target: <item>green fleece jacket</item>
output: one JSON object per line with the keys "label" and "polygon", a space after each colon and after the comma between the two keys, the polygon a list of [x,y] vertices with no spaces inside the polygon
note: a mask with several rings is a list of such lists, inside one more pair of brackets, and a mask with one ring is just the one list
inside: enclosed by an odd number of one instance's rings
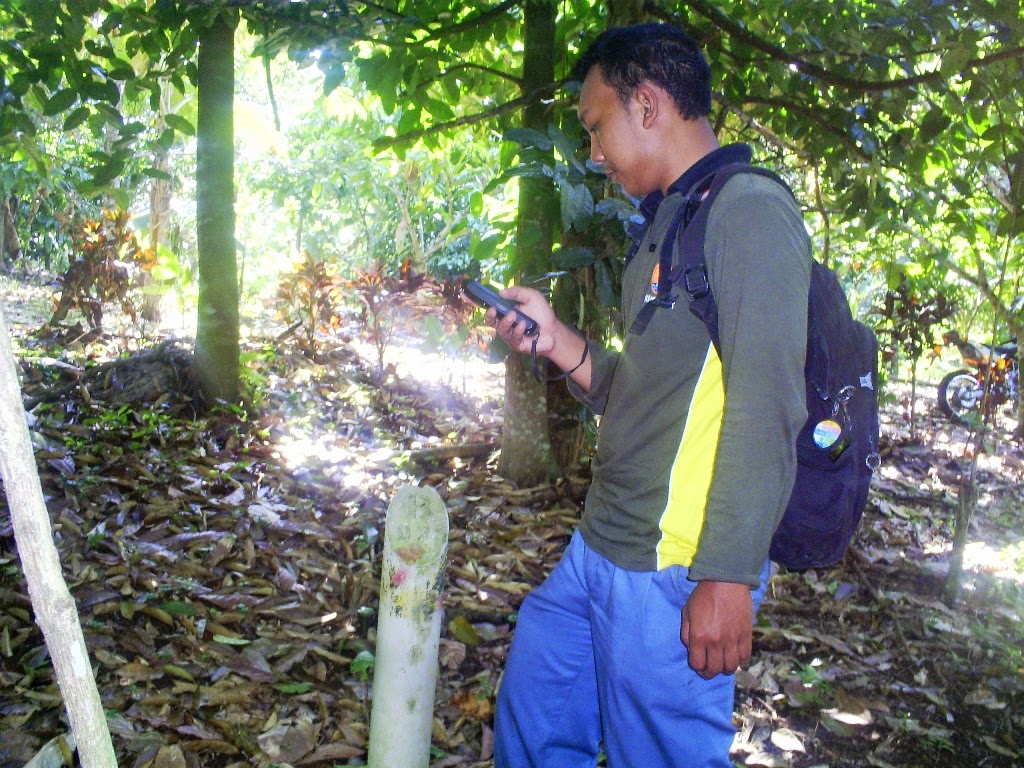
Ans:
{"label": "green fleece jacket", "polygon": [[[808,296],[811,263],[810,244],[799,209],[789,192],[767,177],[739,173],[723,187],[710,211],[705,240],[708,277],[718,306],[721,355],[715,349],[702,322],[689,311],[685,292],[673,308],[658,308],[643,334],[627,333],[621,352],[594,349],[591,390],[585,393],[573,385],[573,393],[602,417],[592,482],[580,528],[589,547],[627,570],[654,570],[677,564],[688,567],[690,579],[757,584],[767,558],[771,538],[789,499],[796,473],[795,439],[806,418],[804,375]],[[623,277],[623,310],[626,329],[653,293],[662,242],[684,195],[677,193],[664,198]]]}

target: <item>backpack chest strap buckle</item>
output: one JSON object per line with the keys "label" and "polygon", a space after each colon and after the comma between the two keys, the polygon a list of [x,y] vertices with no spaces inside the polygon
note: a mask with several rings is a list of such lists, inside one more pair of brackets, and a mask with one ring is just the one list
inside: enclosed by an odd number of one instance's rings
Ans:
{"label": "backpack chest strap buckle", "polygon": [[673,309],[678,299],[678,294],[671,292],[664,294],[659,294],[650,302],[654,305],[660,308]]}
{"label": "backpack chest strap buckle", "polygon": [[710,293],[711,289],[709,282],[705,265],[701,264],[686,268],[682,274],[683,287],[692,300],[702,299]]}

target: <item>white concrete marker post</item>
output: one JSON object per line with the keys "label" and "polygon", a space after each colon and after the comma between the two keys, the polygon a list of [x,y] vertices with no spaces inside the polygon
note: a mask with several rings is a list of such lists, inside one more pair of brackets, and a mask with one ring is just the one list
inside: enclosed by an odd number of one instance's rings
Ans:
{"label": "white concrete marker post", "polygon": [[438,651],[443,612],[440,605],[446,559],[449,524],[447,510],[439,495],[430,487],[409,487],[398,490],[390,505],[386,516],[369,747],[369,768],[427,768],[429,764],[435,688],[438,674]]}

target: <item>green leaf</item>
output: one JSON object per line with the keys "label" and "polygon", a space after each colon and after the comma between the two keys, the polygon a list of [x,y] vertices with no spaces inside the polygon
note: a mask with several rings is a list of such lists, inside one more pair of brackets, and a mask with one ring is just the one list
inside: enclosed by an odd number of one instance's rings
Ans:
{"label": "green leaf", "polygon": [[375,657],[373,653],[367,650],[364,650],[359,652],[350,664],[350,671],[363,681],[368,680],[370,673],[375,667]]}
{"label": "green leaf", "polygon": [[552,253],[552,263],[556,268],[564,270],[570,270],[590,266],[596,261],[596,253],[593,248],[583,247],[571,247],[561,249]]}
{"label": "green leaf", "polygon": [[78,99],[78,93],[70,89],[64,89],[56,92],[46,101],[42,108],[43,114],[47,116],[53,116],[69,109]]}
{"label": "green leaf", "polygon": [[90,169],[91,177],[88,181],[95,188],[103,187],[107,185],[119,176],[123,170],[123,164],[115,163],[101,165]]}
{"label": "green leaf", "polygon": [[136,121],[120,126],[119,133],[121,137],[128,137],[135,136],[143,132],[146,127],[142,122]]}
{"label": "green leaf", "polygon": [[552,124],[548,126],[548,133],[559,153],[565,161],[579,172],[581,176],[586,176],[586,166],[576,157],[576,152],[580,145],[571,140],[556,126]]}
{"label": "green leaf", "polygon": [[169,614],[173,616],[185,616],[190,617],[196,615],[197,611],[193,604],[180,601],[163,602],[160,607]]}
{"label": "green leaf", "polygon": [[511,349],[501,337],[495,334],[492,338],[487,350],[487,362],[491,364],[496,364],[504,362],[511,353]]}
{"label": "green leaf", "polygon": [[87,107],[83,106],[74,110],[64,121],[63,128],[64,132],[70,132],[84,123],[89,117],[91,113]]}
{"label": "green leaf", "polygon": [[238,638],[217,634],[215,634],[212,639],[215,642],[226,645],[237,646],[245,646],[251,644],[251,641],[244,638]]}
{"label": "green leaf", "polygon": [[918,140],[922,142],[927,142],[933,139],[941,133],[950,125],[951,120],[941,109],[935,108],[930,110],[921,122],[920,129],[918,133]]}
{"label": "green leaf", "polygon": [[603,305],[612,307],[618,305],[618,298],[614,286],[614,282],[610,271],[607,264],[604,260],[600,260],[595,263],[595,276],[598,299]]}
{"label": "green leaf", "polygon": [[152,178],[167,181],[173,180],[173,176],[169,173],[161,169],[150,167],[142,169],[142,174],[150,178]]}
{"label": "green leaf", "polygon": [[165,151],[169,150],[174,144],[177,135],[173,128],[166,128],[160,135],[155,142],[157,147]]}
{"label": "green leaf", "polygon": [[579,231],[583,231],[593,215],[594,209],[594,200],[589,188],[584,184],[574,184],[566,182],[560,185],[560,202],[563,230],[567,231],[574,226]]}
{"label": "green leaf", "polygon": [[944,78],[953,78],[962,74],[968,61],[972,59],[976,52],[973,48],[965,44],[960,44],[955,46],[943,56],[940,71]]}
{"label": "green leaf", "polygon": [[508,170],[505,175],[509,177],[517,176],[529,179],[549,178],[553,176],[552,170],[549,166],[536,162],[526,162],[518,165]]}
{"label": "green leaf", "polygon": [[126,81],[135,78],[136,74],[132,66],[126,62],[117,62],[113,68],[108,73],[108,77],[114,80],[121,81]]}
{"label": "green leaf", "polygon": [[606,197],[599,200],[595,207],[595,213],[606,218],[615,218],[621,221],[628,221],[634,216],[638,215],[636,206],[629,202],[620,198],[614,197]]}
{"label": "green leaf", "polygon": [[477,646],[480,642],[480,638],[474,626],[463,616],[457,616],[449,622],[448,629],[451,636],[455,639],[469,646]]}
{"label": "green leaf", "polygon": [[189,136],[195,136],[196,132],[195,127],[187,119],[180,115],[174,114],[169,114],[164,116],[164,120],[168,126],[179,132]]}
{"label": "green leaf", "polygon": [[397,133],[400,135],[418,130],[422,127],[421,117],[422,113],[419,108],[410,106],[404,110],[397,127]]}
{"label": "green leaf", "polygon": [[996,123],[986,129],[982,136],[983,139],[989,141],[997,141],[1002,138],[1004,132],[1007,132],[1007,127],[1000,123]]}
{"label": "green leaf", "polygon": [[500,233],[492,233],[478,240],[475,237],[470,247],[470,254],[474,260],[481,261],[488,259],[494,256],[499,246],[504,241],[504,236]]}
{"label": "green leaf", "polygon": [[434,118],[443,122],[454,120],[456,116],[455,113],[448,104],[440,100],[431,98],[424,98],[423,104],[428,113]]}
{"label": "green leaf", "polygon": [[554,143],[548,136],[541,132],[533,129],[523,128],[512,128],[505,132],[502,138],[506,141],[517,143],[525,147],[534,147],[546,151],[553,148]]}
{"label": "green leaf", "polygon": [[272,685],[274,689],[283,693],[290,694],[301,694],[308,693],[313,687],[312,683],[306,682],[302,682],[300,683],[285,683]]}

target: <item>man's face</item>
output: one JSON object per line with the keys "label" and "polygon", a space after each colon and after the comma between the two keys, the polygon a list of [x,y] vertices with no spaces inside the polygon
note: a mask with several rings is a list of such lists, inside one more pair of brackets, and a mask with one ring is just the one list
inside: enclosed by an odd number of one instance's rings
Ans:
{"label": "man's face", "polygon": [[599,67],[594,66],[583,81],[578,108],[578,117],[590,136],[592,161],[604,166],[604,171],[609,178],[621,185],[626,194],[636,197],[646,196],[656,188],[650,181],[652,167],[644,151],[646,144],[642,107],[636,99],[632,99],[624,106],[615,90],[607,84]]}

